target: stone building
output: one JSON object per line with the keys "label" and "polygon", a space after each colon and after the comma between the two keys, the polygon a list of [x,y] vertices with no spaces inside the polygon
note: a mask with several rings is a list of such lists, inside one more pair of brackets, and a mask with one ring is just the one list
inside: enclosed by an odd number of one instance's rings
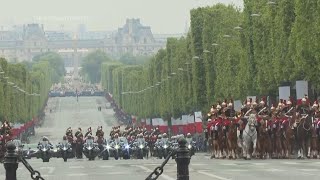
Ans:
{"label": "stone building", "polygon": [[31,61],[34,56],[46,52],[56,52],[62,55],[65,61],[65,66],[73,66],[76,59],[80,59],[88,53],[99,49],[114,57],[118,57],[126,53],[131,53],[134,55],[151,55],[156,53],[160,49],[165,47],[166,43],[165,41],[157,41],[152,34],[150,27],[142,25],[139,19],[127,19],[125,25],[110,35],[110,33],[98,32],[83,32],[79,36],[77,33],[67,32],[63,32],[45,31],[43,25],[35,24],[30,24],[23,26],[22,31],[0,31],[0,57],[4,57],[12,62]]}

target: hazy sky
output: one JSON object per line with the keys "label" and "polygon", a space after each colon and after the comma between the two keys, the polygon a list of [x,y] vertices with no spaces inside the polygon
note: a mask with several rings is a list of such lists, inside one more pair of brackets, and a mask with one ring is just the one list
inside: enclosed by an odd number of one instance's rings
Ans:
{"label": "hazy sky", "polygon": [[82,23],[87,25],[87,30],[115,30],[120,27],[125,23],[126,18],[140,18],[143,25],[151,26],[153,33],[182,33],[185,31],[186,23],[189,22],[190,17],[189,13],[190,9],[202,6],[212,5],[217,3],[234,4],[239,7],[243,6],[243,0],[0,0],[1,5],[0,14],[0,26],[6,26],[15,24],[32,23],[43,23],[46,30],[58,30],[63,26],[65,30],[76,30],[77,25]]}

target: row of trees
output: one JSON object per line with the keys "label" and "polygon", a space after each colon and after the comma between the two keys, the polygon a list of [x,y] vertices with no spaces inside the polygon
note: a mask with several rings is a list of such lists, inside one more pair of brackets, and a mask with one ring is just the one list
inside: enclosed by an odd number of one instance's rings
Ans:
{"label": "row of trees", "polygon": [[31,63],[15,64],[8,63],[5,59],[1,58],[0,61],[0,120],[8,120],[12,122],[19,122],[24,123],[39,115],[44,107],[48,97],[48,93],[53,82],[57,82],[64,74],[64,69],[61,69],[60,56],[53,53],[47,53],[37,57],[36,60]]}
{"label": "row of trees", "polygon": [[102,69],[102,83],[107,90],[112,93],[115,99],[126,112],[143,117],[151,117],[160,116],[165,118],[174,117],[197,110],[207,111],[212,102],[226,98],[243,99],[249,95],[277,95],[277,87],[284,81],[308,80],[316,91],[320,91],[320,84],[317,71],[320,67],[320,42],[320,4],[318,0],[305,1],[301,0],[279,0],[275,2],[267,0],[244,0],[244,9],[241,11],[232,6],[227,6],[220,4],[210,7],[205,7],[191,10],[191,28],[187,36],[179,39],[169,38],[165,49],[158,52],[148,63],[138,66],[130,66],[112,62],[103,64]]}

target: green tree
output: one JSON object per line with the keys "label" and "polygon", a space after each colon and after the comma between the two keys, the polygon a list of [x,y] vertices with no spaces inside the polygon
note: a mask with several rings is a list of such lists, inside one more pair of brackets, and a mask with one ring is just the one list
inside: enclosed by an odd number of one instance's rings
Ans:
{"label": "green tree", "polygon": [[82,74],[87,76],[89,81],[92,83],[96,83],[100,82],[101,78],[101,69],[102,63],[107,62],[112,60],[107,56],[107,54],[100,50],[98,50],[96,51],[91,53],[86,56],[82,59],[82,67],[81,72]]}

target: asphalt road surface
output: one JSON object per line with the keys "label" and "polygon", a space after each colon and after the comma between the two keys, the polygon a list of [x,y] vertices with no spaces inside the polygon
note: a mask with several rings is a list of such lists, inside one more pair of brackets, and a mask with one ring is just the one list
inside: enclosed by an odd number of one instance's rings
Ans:
{"label": "asphalt road surface", "polygon": [[[192,157],[189,168],[190,176],[190,180],[266,180],[306,180],[304,179],[312,180],[319,179],[320,160],[252,160],[248,161],[242,160],[221,160],[211,159],[205,153],[200,153]],[[34,169],[40,171],[41,175],[47,180],[67,180],[71,179],[84,180],[104,180],[108,179],[117,180],[144,180],[150,173],[153,169],[161,164],[163,160],[151,158],[142,160],[116,160],[112,159],[105,161],[98,159],[94,161],[89,161],[86,159],[70,159],[66,163],[61,159],[53,158],[47,163],[43,163],[41,159],[32,159],[28,161]],[[48,109],[52,108],[55,112],[47,113],[46,119],[42,127],[36,130],[37,135],[31,140],[36,144],[43,135],[47,136],[54,144],[60,141],[67,127],[71,127],[74,129],[81,127],[85,129],[90,126],[96,130],[97,125],[102,125],[107,135],[110,127],[117,124],[113,117],[112,110],[103,108],[101,112],[97,110],[98,103],[104,104],[105,100],[100,97],[81,97],[78,102],[73,98],[54,98],[49,100],[48,105]],[[161,180],[176,180],[176,164],[174,160],[170,160],[164,169],[164,173],[158,178]],[[31,179],[30,174],[20,162],[17,174],[18,180],[26,180]],[[0,180],[5,180],[5,175],[4,168],[0,168]]]}

